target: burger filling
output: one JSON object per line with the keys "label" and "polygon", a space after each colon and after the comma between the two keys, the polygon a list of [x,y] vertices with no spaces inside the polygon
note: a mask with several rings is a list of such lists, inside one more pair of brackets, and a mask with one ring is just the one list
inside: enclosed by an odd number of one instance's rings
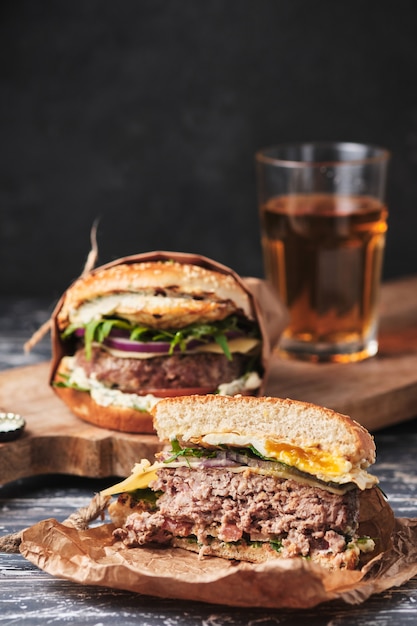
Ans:
{"label": "burger filling", "polygon": [[310,558],[335,567],[355,568],[361,551],[372,551],[375,543],[369,538],[358,538],[359,512],[359,490],[356,485],[326,485],[278,463],[256,460],[246,450],[229,456],[227,450],[222,453],[196,450],[194,456],[169,456],[154,469],[150,468],[151,481],[143,483],[142,488],[124,492],[110,508],[113,519],[121,514],[119,527],[114,531],[115,537],[130,547],[152,544],[184,545],[184,540],[201,554],[218,553],[219,546],[239,558],[244,549],[244,560],[262,561],[272,556]]}
{"label": "burger filling", "polygon": [[[82,326],[74,325],[67,328],[62,336],[72,357],[65,360],[68,375],[62,375],[54,384],[89,391],[99,405],[113,404],[148,410],[153,405],[153,398],[178,393],[218,393],[230,395],[255,391],[260,385],[260,340],[257,326],[234,314],[221,321],[201,324],[192,324],[184,328],[170,331],[153,329],[116,318],[103,318],[89,322]],[[149,396],[149,402],[136,399],[144,396]],[[129,393],[132,397],[125,399]]]}
{"label": "burger filling", "polygon": [[[209,546],[213,540],[256,548],[266,548],[265,558],[272,549],[282,557],[331,555],[334,565],[344,566],[347,548],[352,548],[358,524],[358,489],[353,489],[342,495],[335,495],[319,488],[303,484],[293,480],[261,475],[250,472],[236,474],[227,470],[179,468],[157,470],[157,478],[149,485],[158,496],[153,503],[151,499],[140,500],[139,511],[135,510],[135,496],[120,495],[122,502],[129,498],[132,511],[123,526],[115,531],[115,536],[128,546],[133,547],[151,543],[170,544],[178,537],[193,540],[199,545],[201,553],[209,552]],[[255,549],[253,561],[261,560]]]}
{"label": "burger filling", "polygon": [[239,378],[249,365],[250,357],[236,353],[231,361],[221,354],[210,353],[186,354],[175,354],[167,357],[161,356],[148,359],[133,359],[116,357],[98,347],[93,347],[91,357],[87,359],[84,348],[79,349],[75,354],[75,366],[82,368],[88,377],[93,376],[107,387],[119,389],[126,393],[134,393],[140,390],[150,390],[184,388],[206,388],[211,391],[216,390],[221,383]]}

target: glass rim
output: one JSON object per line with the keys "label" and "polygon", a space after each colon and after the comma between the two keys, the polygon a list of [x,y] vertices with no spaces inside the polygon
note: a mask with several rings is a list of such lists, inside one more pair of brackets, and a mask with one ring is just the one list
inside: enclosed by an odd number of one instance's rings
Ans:
{"label": "glass rim", "polygon": [[[376,145],[357,142],[327,141],[317,142],[311,142],[289,142],[281,144],[272,145],[268,147],[257,150],[255,154],[255,160],[260,163],[284,167],[303,168],[356,165],[360,165],[387,162],[392,153],[387,149]],[[357,150],[358,148],[371,150],[374,154],[364,157],[332,159],[312,159],[312,160],[277,157],[267,154],[279,150],[294,148],[328,148],[337,149],[344,148],[348,150]]]}

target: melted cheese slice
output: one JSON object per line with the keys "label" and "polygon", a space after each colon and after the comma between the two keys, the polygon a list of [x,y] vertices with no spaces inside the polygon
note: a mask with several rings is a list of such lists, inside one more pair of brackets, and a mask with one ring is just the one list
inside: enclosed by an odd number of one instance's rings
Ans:
{"label": "melted cheese slice", "polygon": [[152,466],[149,461],[144,459],[141,462],[134,465],[131,475],[121,482],[114,485],[100,492],[104,496],[109,496],[131,491],[134,491],[138,489],[144,489],[148,487],[150,482],[156,478],[158,469],[165,466],[163,463],[155,462]]}
{"label": "melted cheese slice", "polygon": [[[255,338],[239,337],[232,339],[228,339],[227,343],[230,350],[230,352],[247,353],[251,351],[260,345],[260,340]],[[219,344],[215,342],[200,346],[192,350],[192,352],[206,352],[219,353],[223,354],[223,350]]]}

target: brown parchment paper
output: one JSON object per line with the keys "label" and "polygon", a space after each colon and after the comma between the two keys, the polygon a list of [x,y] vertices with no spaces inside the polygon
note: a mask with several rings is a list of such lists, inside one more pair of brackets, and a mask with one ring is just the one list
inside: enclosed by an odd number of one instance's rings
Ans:
{"label": "brown parchment paper", "polygon": [[20,552],[28,560],[52,575],[79,583],[122,589],[153,596],[243,607],[290,608],[309,608],[324,602],[338,599],[350,604],[359,604],[371,595],[402,584],[417,574],[417,519],[395,519],[392,510],[377,488],[363,493],[361,499],[360,532],[365,532],[377,539],[376,555],[359,570],[330,572],[318,565],[300,558],[271,561],[261,564],[253,564],[226,560],[214,557],[199,558],[197,554],[174,548],[127,548],[112,538],[113,525],[105,524],[81,531],[60,523],[54,519],[47,519],[23,531]]}

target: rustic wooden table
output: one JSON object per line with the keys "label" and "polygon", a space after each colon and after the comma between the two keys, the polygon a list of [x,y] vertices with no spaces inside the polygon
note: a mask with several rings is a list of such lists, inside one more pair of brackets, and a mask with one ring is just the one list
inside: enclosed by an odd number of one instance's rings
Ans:
{"label": "rustic wooden table", "polygon": [[[212,605],[155,598],[111,589],[80,585],[64,580],[54,578],[35,567],[18,554],[0,554],[0,624],[122,624],[126,626],[133,624],[173,626],[177,624],[210,626],[261,625],[265,626],[310,624],[315,625],[368,625],[379,626],[414,625],[417,620],[417,578],[412,579],[403,586],[372,597],[359,606],[350,606],[339,602],[320,605],[314,609],[305,611],[231,608],[220,605]],[[4,535],[18,531],[45,518],[54,517],[61,522],[77,509],[89,503],[92,495],[110,482],[108,478],[95,479],[68,475],[51,474],[30,477],[3,484],[0,488],[0,534]],[[375,432],[378,456],[374,470],[397,517],[417,517],[417,417]],[[4,370],[44,361],[49,358],[49,343],[47,339],[41,342],[30,355],[23,355],[22,344],[36,327],[45,320],[50,310],[38,302],[30,300],[9,301],[0,299],[0,369]]]}

